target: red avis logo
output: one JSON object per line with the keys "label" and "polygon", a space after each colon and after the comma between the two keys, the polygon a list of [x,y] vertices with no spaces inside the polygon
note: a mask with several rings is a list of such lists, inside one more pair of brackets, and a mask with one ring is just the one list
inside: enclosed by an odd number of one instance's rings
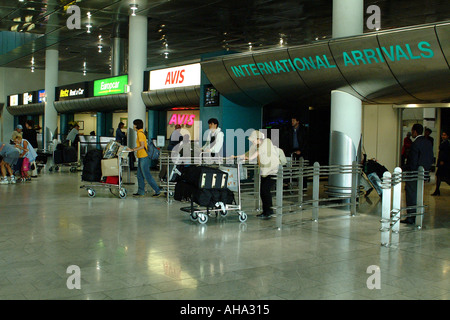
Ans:
{"label": "red avis logo", "polygon": [[173,124],[178,125],[176,124],[182,125],[184,124],[189,125],[193,125],[194,123],[195,116],[194,114],[188,115],[190,114],[173,114],[169,122],[169,125]]}
{"label": "red avis logo", "polygon": [[184,75],[185,69],[181,69],[183,70],[171,71],[170,70],[167,74],[166,78],[165,85],[175,84],[179,84],[183,83],[184,79]]}

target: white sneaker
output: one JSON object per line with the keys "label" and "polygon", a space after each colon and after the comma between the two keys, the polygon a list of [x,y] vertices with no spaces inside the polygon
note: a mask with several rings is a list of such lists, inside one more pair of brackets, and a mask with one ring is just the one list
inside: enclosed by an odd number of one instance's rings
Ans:
{"label": "white sneaker", "polygon": [[11,176],[10,178],[10,182],[11,184],[15,184],[16,182],[15,176]]}
{"label": "white sneaker", "polygon": [[1,185],[5,184],[9,184],[9,182],[7,178],[5,178],[7,177],[3,178],[0,180],[0,184],[3,184]]}

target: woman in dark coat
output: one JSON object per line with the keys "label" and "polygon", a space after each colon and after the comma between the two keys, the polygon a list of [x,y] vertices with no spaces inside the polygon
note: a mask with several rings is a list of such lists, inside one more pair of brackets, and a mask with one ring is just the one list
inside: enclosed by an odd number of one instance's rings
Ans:
{"label": "woman in dark coat", "polygon": [[441,181],[444,181],[450,184],[450,149],[449,134],[449,130],[444,130],[441,135],[442,141],[439,147],[439,151],[437,163],[438,168],[436,174],[436,188],[432,196],[440,196],[440,189],[439,191]]}

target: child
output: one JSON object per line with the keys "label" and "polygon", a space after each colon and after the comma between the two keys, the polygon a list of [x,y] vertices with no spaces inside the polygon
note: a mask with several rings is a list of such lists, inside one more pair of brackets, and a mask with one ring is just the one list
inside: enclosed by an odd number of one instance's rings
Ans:
{"label": "child", "polygon": [[[0,142],[0,156],[1,158],[0,163],[0,167],[1,177],[0,184],[16,183],[16,181],[11,167],[17,163],[19,156],[19,152],[16,148],[11,145]],[[8,181],[6,174],[8,173],[10,177],[10,181]]]}
{"label": "child", "polygon": [[28,161],[28,166],[23,166],[22,162],[21,167],[20,169],[22,174],[23,181],[31,181],[31,177],[30,177],[28,172],[30,168],[29,167],[32,162],[36,160],[37,154],[33,147],[31,145],[27,140],[22,138],[23,137],[19,134],[15,135],[14,133],[13,136],[13,140],[15,143],[17,148],[22,151],[19,156],[24,159],[26,158]]}

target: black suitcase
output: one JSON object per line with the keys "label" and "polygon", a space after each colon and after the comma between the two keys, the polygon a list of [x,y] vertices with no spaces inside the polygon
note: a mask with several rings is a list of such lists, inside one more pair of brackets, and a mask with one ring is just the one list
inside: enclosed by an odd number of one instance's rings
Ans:
{"label": "black suitcase", "polygon": [[103,151],[95,149],[87,152],[83,161],[83,165],[82,178],[83,181],[98,182],[100,181],[102,176],[101,165],[101,161],[103,157]]}
{"label": "black suitcase", "polygon": [[192,197],[192,192],[193,190],[191,185],[186,182],[182,181],[180,181],[175,185],[174,198],[175,200],[180,201],[190,201]]}
{"label": "black suitcase", "polygon": [[192,192],[192,200],[200,206],[204,206],[210,208],[216,208],[216,203],[221,202],[224,204],[236,204],[233,192],[227,188],[223,189],[203,189],[195,188]]}
{"label": "black suitcase", "polygon": [[183,170],[181,179],[185,181],[195,187],[201,189],[222,189],[227,187],[228,173],[222,171],[218,169],[213,168],[204,166],[189,166]]}
{"label": "black suitcase", "polygon": [[64,163],[72,163],[77,162],[77,152],[75,148],[76,147],[66,147],[65,149],[64,147],[63,153]]}
{"label": "black suitcase", "polygon": [[54,159],[54,163],[57,164],[63,164],[64,162],[64,151],[62,150],[55,150],[53,155]]}

